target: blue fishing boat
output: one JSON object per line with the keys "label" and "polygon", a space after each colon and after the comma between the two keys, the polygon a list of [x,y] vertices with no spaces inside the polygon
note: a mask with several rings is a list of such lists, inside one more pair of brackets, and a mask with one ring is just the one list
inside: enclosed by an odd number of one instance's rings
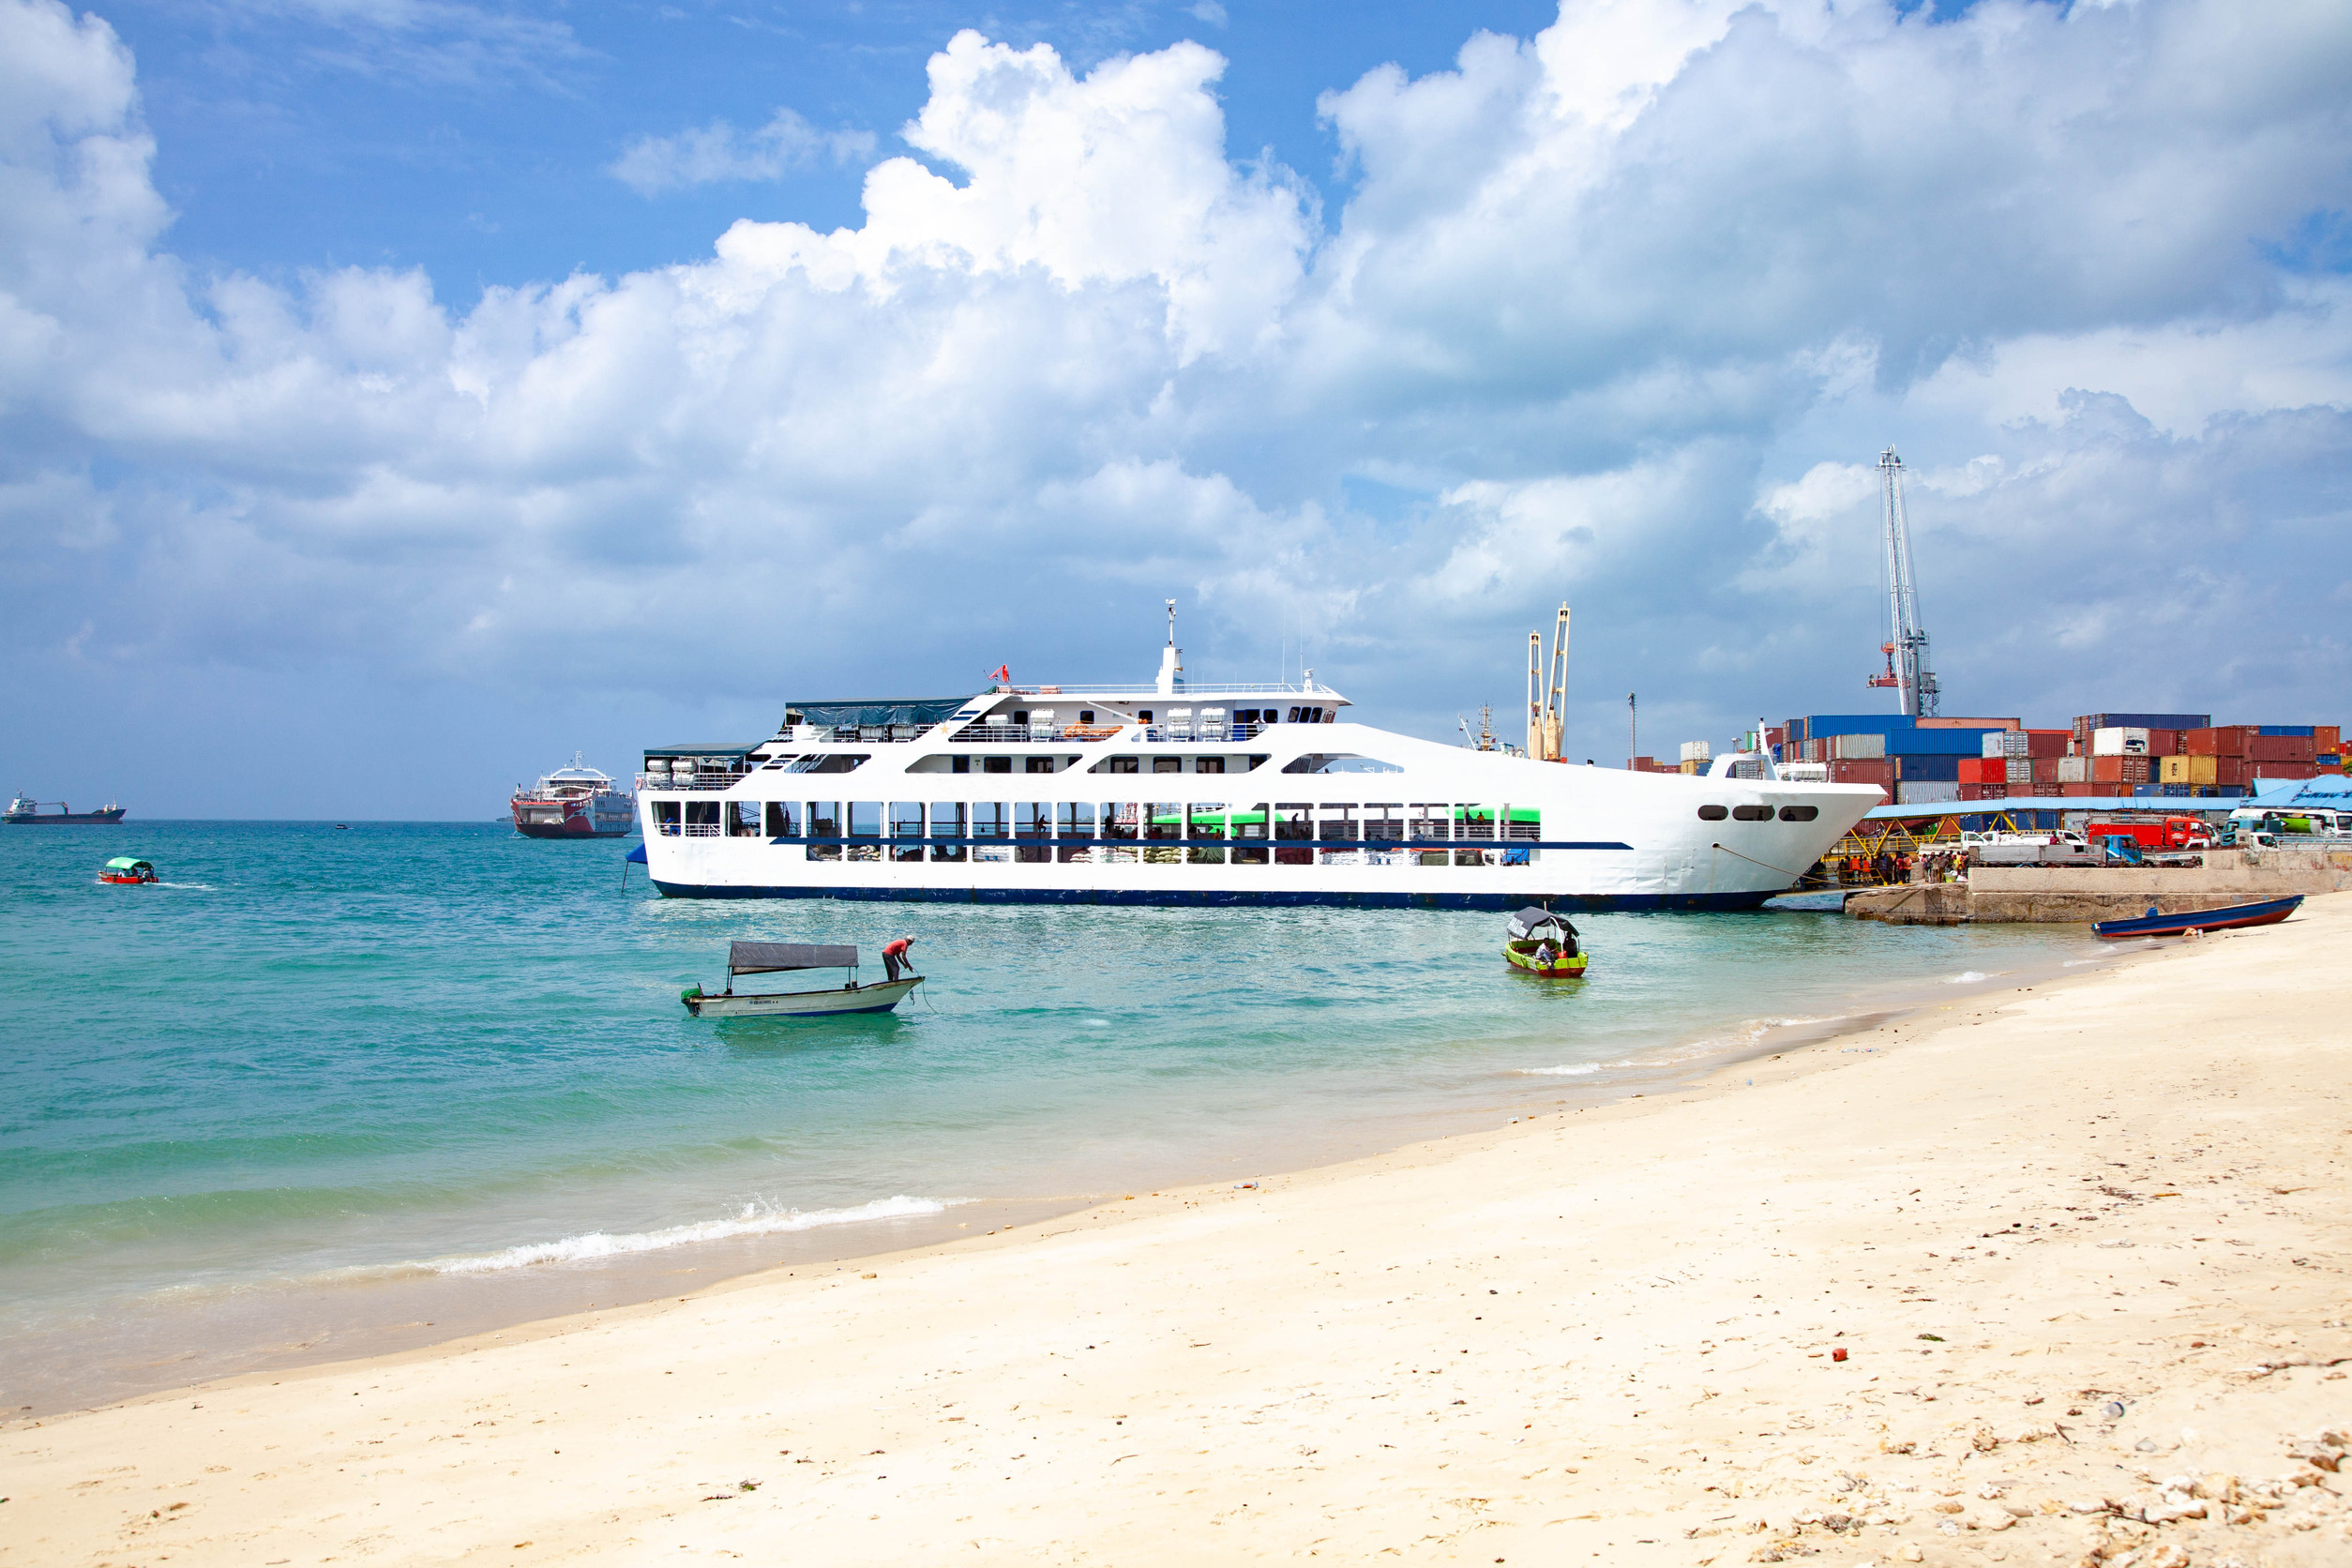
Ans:
{"label": "blue fishing boat", "polygon": [[2163,936],[2274,924],[2284,920],[2304,901],[2301,895],[2216,909],[2163,914],[2151,906],[2147,915],[2095,923],[2093,931],[2099,938],[2115,939]]}

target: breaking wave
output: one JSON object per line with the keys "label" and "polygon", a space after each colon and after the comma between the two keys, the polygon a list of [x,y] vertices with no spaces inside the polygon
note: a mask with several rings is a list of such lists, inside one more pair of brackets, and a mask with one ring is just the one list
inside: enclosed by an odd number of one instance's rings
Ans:
{"label": "breaking wave", "polygon": [[696,1222],[651,1231],[617,1234],[592,1232],[546,1243],[521,1244],[494,1252],[437,1259],[422,1265],[429,1272],[445,1274],[485,1274],[539,1265],[624,1256],[707,1242],[798,1231],[885,1219],[938,1214],[949,1208],[949,1200],[900,1196],[847,1208],[805,1212],[746,1204],[737,1217]]}

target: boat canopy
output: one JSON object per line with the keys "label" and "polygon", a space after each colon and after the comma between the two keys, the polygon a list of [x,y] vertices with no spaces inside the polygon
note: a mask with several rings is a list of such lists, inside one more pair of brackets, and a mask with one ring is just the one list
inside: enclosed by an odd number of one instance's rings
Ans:
{"label": "boat canopy", "polygon": [[857,968],[859,960],[856,945],[784,943],[737,941],[731,943],[729,968],[731,974],[756,973],[822,968]]}
{"label": "boat canopy", "polygon": [[111,870],[129,870],[151,869],[151,863],[146,860],[125,856],[118,856],[111,859],[106,863],[106,867]]}
{"label": "boat canopy", "polygon": [[788,702],[787,722],[840,728],[903,725],[935,726],[955,717],[972,700],[969,696],[941,699],[829,700]]}
{"label": "boat canopy", "polygon": [[1513,916],[1509,926],[1510,934],[1514,940],[1525,940],[1545,926],[1556,926],[1571,935],[1576,934],[1573,926],[1562,917],[1547,910],[1532,906],[1522,908]]}

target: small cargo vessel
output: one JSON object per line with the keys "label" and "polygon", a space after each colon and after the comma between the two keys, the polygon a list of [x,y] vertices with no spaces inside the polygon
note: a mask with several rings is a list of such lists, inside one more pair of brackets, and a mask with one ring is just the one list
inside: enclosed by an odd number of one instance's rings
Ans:
{"label": "small cargo vessel", "polygon": [[109,860],[99,873],[98,880],[102,883],[122,884],[154,883],[159,881],[158,877],[150,861],[126,856],[119,856]]}
{"label": "small cargo vessel", "polygon": [[2160,913],[2151,906],[2147,915],[2094,923],[2094,935],[2106,940],[2188,934],[2192,932],[2247,927],[2283,922],[2299,907],[2304,896],[2297,895],[2281,898],[2201,911]]}
{"label": "small cargo vessel", "polygon": [[528,837],[546,838],[626,837],[635,829],[635,795],[616,789],[611,778],[597,769],[582,765],[580,754],[576,753],[571,765],[552,770],[529,790],[519,788],[509,803],[517,832]]}
{"label": "small cargo vessel", "polygon": [[67,825],[113,824],[121,823],[127,809],[113,802],[96,810],[75,813],[68,803],[58,803],[55,811],[43,810],[39,803],[21,793],[8,803],[5,814],[0,814],[0,821],[11,824],[37,825]]}
{"label": "small cargo vessel", "polygon": [[[705,994],[698,984],[682,992],[681,1000],[689,1012],[700,1018],[817,1018],[888,1012],[925,979],[918,973],[876,985],[861,985],[854,975],[859,966],[858,948],[852,944],[785,943],[738,941],[731,943],[728,988],[722,994]],[[834,968],[845,969],[851,975],[845,986],[826,989],[788,992],[735,992],[736,976]]]}
{"label": "small cargo vessel", "polygon": [[1517,969],[1546,978],[1580,978],[1585,974],[1589,956],[1580,949],[1576,928],[1567,919],[1545,909],[1530,906],[1523,909],[1511,918],[1503,952],[1507,961]]}

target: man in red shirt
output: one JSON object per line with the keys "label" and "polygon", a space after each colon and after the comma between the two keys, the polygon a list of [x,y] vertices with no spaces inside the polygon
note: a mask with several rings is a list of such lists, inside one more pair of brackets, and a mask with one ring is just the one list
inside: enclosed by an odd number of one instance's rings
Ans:
{"label": "man in red shirt", "polygon": [[884,946],[882,954],[886,971],[886,982],[896,982],[900,976],[901,968],[912,970],[909,953],[913,938],[901,936]]}

